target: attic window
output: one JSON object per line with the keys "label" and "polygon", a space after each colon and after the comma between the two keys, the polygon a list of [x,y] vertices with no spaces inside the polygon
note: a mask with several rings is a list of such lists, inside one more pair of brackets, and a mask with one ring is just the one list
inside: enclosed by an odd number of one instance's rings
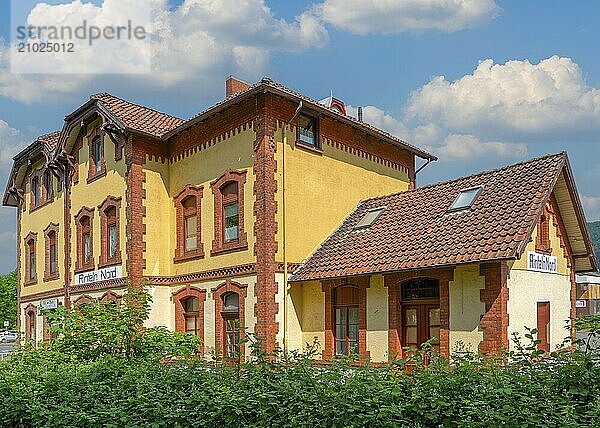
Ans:
{"label": "attic window", "polygon": [[447,212],[452,212],[464,210],[470,208],[473,204],[482,191],[484,187],[480,186],[461,190],[459,194],[449,208]]}
{"label": "attic window", "polygon": [[354,230],[359,230],[368,228],[372,226],[385,209],[384,207],[380,208],[371,209],[368,211],[366,213],[360,221],[354,226]]}

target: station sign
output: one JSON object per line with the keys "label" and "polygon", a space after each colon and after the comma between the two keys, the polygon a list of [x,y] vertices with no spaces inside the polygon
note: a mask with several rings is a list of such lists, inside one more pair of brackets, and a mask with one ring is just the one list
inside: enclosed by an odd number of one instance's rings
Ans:
{"label": "station sign", "polygon": [[92,284],[98,282],[119,279],[123,277],[123,272],[122,265],[103,268],[98,270],[79,273],[75,275],[73,283],[75,285],[81,285]]}
{"label": "station sign", "polygon": [[557,257],[539,253],[535,252],[527,252],[527,269],[531,271],[541,272],[548,273],[558,273],[558,264]]}

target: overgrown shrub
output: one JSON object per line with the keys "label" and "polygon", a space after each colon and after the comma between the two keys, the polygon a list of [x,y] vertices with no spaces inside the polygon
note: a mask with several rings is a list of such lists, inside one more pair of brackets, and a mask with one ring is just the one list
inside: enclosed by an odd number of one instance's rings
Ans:
{"label": "overgrown shrub", "polygon": [[537,350],[534,331],[528,332],[530,342],[518,347],[515,353],[499,359],[485,359],[467,352],[461,353],[450,363],[440,358],[433,358],[428,366],[401,361],[385,366],[355,365],[352,358],[337,360],[326,366],[314,362],[311,358],[315,349],[310,347],[306,353],[294,353],[274,359],[262,352],[259,341],[249,335],[253,358],[238,365],[221,364],[217,361],[209,362],[193,357],[166,362],[147,357],[148,353],[164,355],[161,340],[170,340],[168,331],[156,330],[147,335],[137,332],[131,342],[142,344],[143,353],[123,344],[129,340],[115,339],[112,343],[121,351],[98,353],[105,346],[88,339],[82,341],[86,352],[75,352],[72,345],[51,346],[45,350],[26,349],[0,364],[0,426],[13,427],[409,427],[577,427],[600,426],[600,369],[593,353],[582,351],[558,351],[544,359]]}

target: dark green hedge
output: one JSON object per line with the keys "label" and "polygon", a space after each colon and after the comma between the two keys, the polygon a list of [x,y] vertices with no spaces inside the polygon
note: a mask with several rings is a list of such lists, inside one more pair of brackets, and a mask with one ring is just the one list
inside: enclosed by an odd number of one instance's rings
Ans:
{"label": "dark green hedge", "polygon": [[52,352],[28,351],[0,364],[0,427],[323,427],[438,427],[511,427],[600,426],[600,370],[589,355],[578,353],[561,355],[537,364],[490,364],[477,359],[464,359],[452,368],[442,362],[408,373],[398,371],[392,367],[353,367],[342,362],[327,366],[315,366],[305,360],[286,363],[257,362],[233,367],[215,367],[203,362],[160,363],[111,357],[85,362]]}

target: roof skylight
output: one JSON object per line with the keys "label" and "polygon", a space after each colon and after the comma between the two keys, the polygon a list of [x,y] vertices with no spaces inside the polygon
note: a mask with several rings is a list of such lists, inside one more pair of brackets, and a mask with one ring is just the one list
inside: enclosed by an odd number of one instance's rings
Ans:
{"label": "roof skylight", "polygon": [[355,225],[353,229],[356,230],[364,229],[368,228],[374,224],[375,222],[385,209],[385,207],[379,207],[381,208],[376,208],[368,210],[360,221]]}
{"label": "roof skylight", "polygon": [[461,190],[459,194],[456,198],[452,204],[448,209],[447,212],[453,212],[458,211],[465,210],[471,207],[484,188],[481,185],[476,187]]}

